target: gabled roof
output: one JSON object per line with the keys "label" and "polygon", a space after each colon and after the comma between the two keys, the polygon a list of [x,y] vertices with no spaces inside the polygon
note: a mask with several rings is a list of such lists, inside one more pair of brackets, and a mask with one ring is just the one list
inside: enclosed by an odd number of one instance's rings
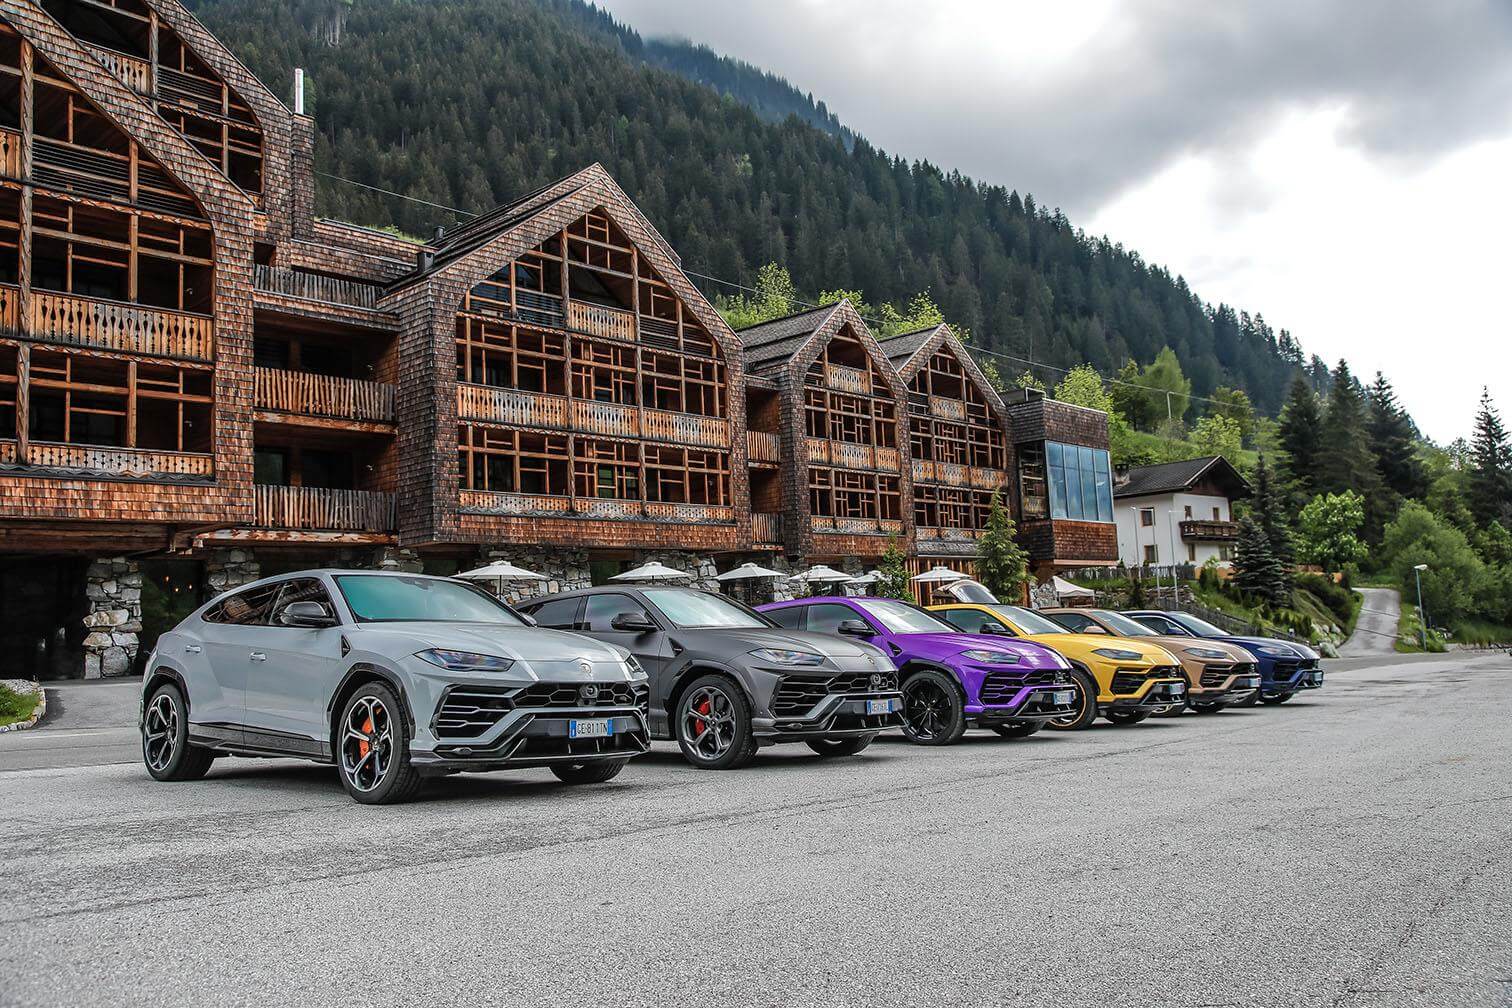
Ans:
{"label": "gabled roof", "polygon": [[1122,473],[1115,482],[1114,497],[1132,497],[1178,492],[1189,489],[1205,477],[1212,477],[1227,485],[1229,498],[1243,498],[1250,494],[1250,486],[1240,473],[1223,456],[1207,456],[1191,459],[1154,465],[1133,467]]}
{"label": "gabled roof", "polygon": [[842,302],[821,306],[738,330],[738,334],[744,346],[744,355],[748,371],[755,373],[780,369],[817,333],[827,326],[832,316],[841,310]]}
{"label": "gabled roof", "polygon": [[909,365],[922,348],[930,344],[943,326],[932,325],[915,331],[882,338],[878,341],[889,358],[901,372]]}
{"label": "gabled roof", "polygon": [[950,350],[993,408],[1003,416],[1006,412],[1006,406],[1001,395],[988,380],[952,327],[947,322],[881,339],[880,345],[905,382],[909,382],[930,356],[940,349]]}

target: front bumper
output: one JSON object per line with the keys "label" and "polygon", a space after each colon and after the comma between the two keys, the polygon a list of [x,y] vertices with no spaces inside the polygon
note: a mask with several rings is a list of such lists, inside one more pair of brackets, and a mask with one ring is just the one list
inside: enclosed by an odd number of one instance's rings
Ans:
{"label": "front bumper", "polygon": [[1006,722],[1025,722],[1046,721],[1074,713],[1077,708],[1076,687],[1073,682],[1034,683],[1029,685],[997,684],[990,675],[978,692],[978,703],[968,703],[963,711],[972,724],[996,724]]}
{"label": "front bumper", "polygon": [[[1150,670],[1138,670],[1144,678],[1142,683],[1135,689],[1120,689],[1098,697],[1099,712],[1116,711],[1140,711],[1155,713],[1186,706],[1189,694],[1186,679],[1179,671],[1158,667]],[[1118,685],[1121,678],[1136,674],[1134,670],[1121,670],[1114,678],[1114,683]]]}
{"label": "front bumper", "polygon": [[[410,763],[423,772],[464,770],[478,772],[507,768],[543,767],[561,763],[575,764],[634,757],[650,750],[650,733],[645,713],[634,707],[553,708],[515,709],[477,739],[436,739],[427,747],[411,746]],[[572,723],[579,721],[606,721],[611,732],[603,737],[573,738],[571,732]]]}
{"label": "front bumper", "polygon": [[1203,666],[1197,683],[1189,687],[1189,701],[1193,703],[1236,703],[1248,698],[1261,689],[1262,678],[1257,665],[1250,663],[1215,663]]}
{"label": "front bumper", "polygon": [[1324,674],[1318,661],[1313,659],[1273,661],[1271,676],[1261,687],[1262,695],[1269,696],[1321,688],[1324,683]]}
{"label": "front bumper", "polygon": [[835,694],[824,697],[810,710],[800,717],[789,716],[753,718],[753,734],[763,742],[799,741],[806,738],[850,736],[878,732],[901,726],[903,703],[902,692],[890,691],[861,694]]}

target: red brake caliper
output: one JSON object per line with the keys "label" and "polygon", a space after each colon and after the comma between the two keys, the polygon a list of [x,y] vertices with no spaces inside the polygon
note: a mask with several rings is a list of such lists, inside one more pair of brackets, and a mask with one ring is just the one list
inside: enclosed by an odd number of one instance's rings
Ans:
{"label": "red brake caliper", "polygon": [[[706,696],[699,704],[695,705],[694,710],[697,714],[707,715],[711,713],[711,701]],[[701,719],[695,718],[696,732],[702,733],[706,727],[706,723]]]}
{"label": "red brake caliper", "polygon": [[[369,713],[360,729],[364,734],[371,735],[373,727],[371,715]],[[370,749],[370,743],[365,739],[359,742],[359,758],[365,758]]]}

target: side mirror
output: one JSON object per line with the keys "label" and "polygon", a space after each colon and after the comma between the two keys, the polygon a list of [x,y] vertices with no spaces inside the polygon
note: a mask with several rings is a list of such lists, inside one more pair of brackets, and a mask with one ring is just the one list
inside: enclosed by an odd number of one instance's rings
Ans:
{"label": "side mirror", "polygon": [[337,620],[325,604],[313,601],[296,601],[283,608],[278,617],[279,623],[287,627],[306,628],[328,628],[336,625]]}
{"label": "side mirror", "polygon": [[869,638],[875,635],[867,621],[859,619],[847,619],[839,622],[836,628],[836,632],[841,635],[851,636],[861,638]]}
{"label": "side mirror", "polygon": [[1105,628],[1100,625],[1094,623],[1090,623],[1080,632],[1088,634],[1107,634],[1108,632]]}
{"label": "side mirror", "polygon": [[993,623],[984,623],[979,632],[984,635],[1016,636],[1011,630],[999,624]]}
{"label": "side mirror", "polygon": [[643,613],[633,612],[622,612],[611,619],[610,627],[616,631],[632,633],[643,633],[652,632],[658,629],[655,623]]}
{"label": "side mirror", "polygon": [[531,615],[524,613],[519,613],[520,618],[530,627],[538,627],[539,625],[538,621]]}

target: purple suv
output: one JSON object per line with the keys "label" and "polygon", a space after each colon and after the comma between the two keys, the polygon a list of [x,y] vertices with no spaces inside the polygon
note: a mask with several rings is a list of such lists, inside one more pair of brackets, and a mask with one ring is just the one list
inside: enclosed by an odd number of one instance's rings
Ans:
{"label": "purple suv", "polygon": [[786,628],[856,637],[878,646],[891,655],[899,669],[904,700],[903,725],[905,735],[917,744],[942,745],[957,742],[968,726],[987,727],[1005,737],[1025,737],[1039,730],[1048,720],[1075,712],[1077,694],[1066,659],[1050,648],[1025,640],[965,633],[915,605],[896,600],[865,597],[815,597],[757,607],[769,618]]}

